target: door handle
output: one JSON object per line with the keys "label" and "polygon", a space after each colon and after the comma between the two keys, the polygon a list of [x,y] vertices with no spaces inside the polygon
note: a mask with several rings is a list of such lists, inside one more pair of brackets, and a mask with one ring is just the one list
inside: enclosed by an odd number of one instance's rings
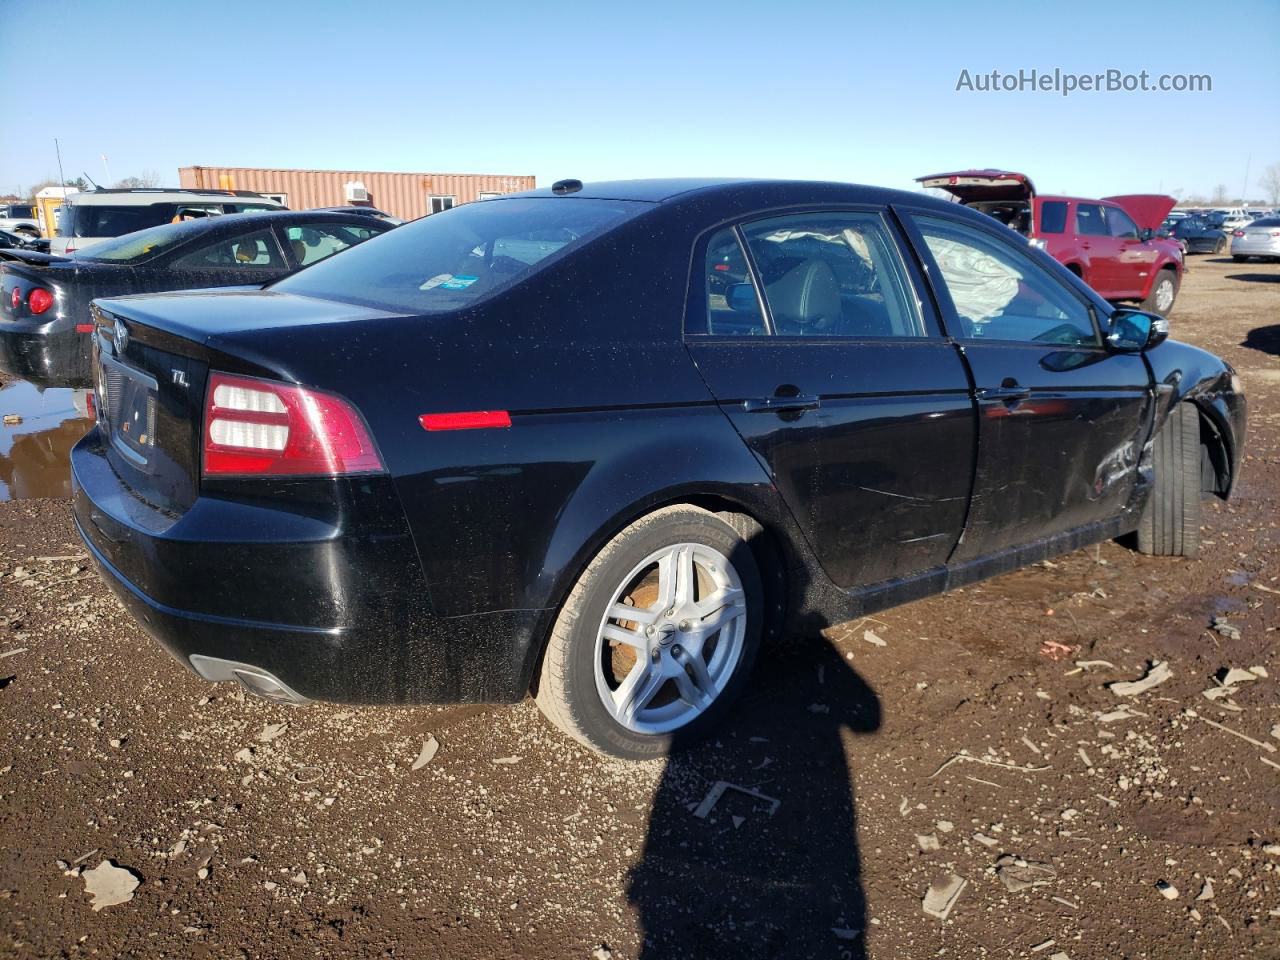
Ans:
{"label": "door handle", "polygon": [[999,387],[981,389],[977,391],[978,400],[989,401],[1015,402],[1031,398],[1031,389],[1016,384],[1012,384]]}
{"label": "door handle", "polygon": [[745,412],[777,412],[800,411],[820,408],[821,404],[820,398],[816,396],[797,395],[795,396],[774,396],[762,398],[755,398],[743,400],[742,404]]}
{"label": "door handle", "polygon": [[1091,249],[1091,245],[1087,242],[1082,242],[1081,247],[1086,250],[1087,250]]}

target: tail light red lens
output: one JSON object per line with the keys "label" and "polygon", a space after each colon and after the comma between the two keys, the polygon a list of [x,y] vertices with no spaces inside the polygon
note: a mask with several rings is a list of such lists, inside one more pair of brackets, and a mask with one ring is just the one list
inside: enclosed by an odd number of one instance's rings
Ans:
{"label": "tail light red lens", "polygon": [[1238,229],[1233,231],[1233,237],[1245,237],[1245,231]]}
{"label": "tail light red lens", "polygon": [[361,415],[352,405],[334,395],[274,381],[213,372],[208,382],[203,430],[203,475],[280,476],[333,476],[383,471],[384,466]]}
{"label": "tail light red lens", "polygon": [[29,293],[27,299],[28,306],[32,314],[40,315],[44,313],[51,308],[54,302],[54,297],[48,290],[41,288],[34,288]]}

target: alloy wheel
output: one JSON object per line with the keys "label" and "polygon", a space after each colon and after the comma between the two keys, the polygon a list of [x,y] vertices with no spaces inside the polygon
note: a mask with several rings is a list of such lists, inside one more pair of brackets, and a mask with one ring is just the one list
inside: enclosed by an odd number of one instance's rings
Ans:
{"label": "alloy wheel", "polygon": [[629,731],[645,734],[667,733],[685,726],[708,709],[727,686],[743,654],[747,628],[747,608],[742,583],[733,565],[719,550],[703,544],[685,542],[664,547],[645,558],[623,580],[611,598],[597,633],[595,656],[597,692],[612,718]]}

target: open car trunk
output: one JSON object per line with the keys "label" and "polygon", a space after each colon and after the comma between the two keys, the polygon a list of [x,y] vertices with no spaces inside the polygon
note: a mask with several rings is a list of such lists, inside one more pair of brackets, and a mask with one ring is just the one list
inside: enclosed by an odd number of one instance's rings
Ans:
{"label": "open car trunk", "polygon": [[1021,173],[991,169],[983,169],[928,175],[917,178],[922,187],[945,190],[963,204],[991,216],[1025,236],[1030,236],[1034,231],[1033,214],[1034,185],[1028,177]]}

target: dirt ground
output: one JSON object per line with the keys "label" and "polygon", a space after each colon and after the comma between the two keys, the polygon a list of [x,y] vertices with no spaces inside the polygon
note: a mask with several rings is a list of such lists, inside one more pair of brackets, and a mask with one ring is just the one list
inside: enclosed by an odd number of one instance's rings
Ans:
{"label": "dirt ground", "polygon": [[[1143,557],[1114,542],[769,650],[745,702],[719,739],[668,763],[628,764],[591,756],[551,730],[529,701],[515,706],[396,709],[273,706],[186,674],[128,620],[88,566],[62,499],[0,502],[0,954],[24,957],[398,957],[501,958],[832,957],[1280,958],[1280,267],[1195,256],[1172,319],[1173,335],[1225,355],[1245,379],[1251,414],[1246,460],[1234,500],[1205,504],[1205,553],[1197,562]],[[129,901],[94,912],[80,873],[108,859],[142,881]],[[946,921],[925,914],[921,902],[932,882],[952,872],[966,882]],[[1119,697],[1106,684],[1142,677],[1159,660],[1173,677],[1136,697]],[[1216,700],[1202,695],[1226,667],[1255,671]],[[718,780],[752,789],[726,792],[705,817],[698,806]],[[440,749],[420,770],[411,768],[431,736]]]}

